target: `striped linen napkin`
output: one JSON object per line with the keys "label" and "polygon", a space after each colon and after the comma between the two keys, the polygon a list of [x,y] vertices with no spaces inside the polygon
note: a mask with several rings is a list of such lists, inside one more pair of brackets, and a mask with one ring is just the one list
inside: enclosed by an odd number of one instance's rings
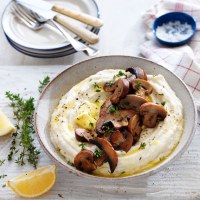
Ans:
{"label": "striped linen napkin", "polygon": [[[141,54],[145,57],[166,67],[172,71],[178,76],[186,83],[194,97],[195,102],[199,111],[200,111],[200,0],[161,0],[155,5],[146,12],[143,17],[144,21],[148,28],[148,33],[147,31],[146,37],[147,41],[143,43],[140,47]],[[184,12],[193,16],[197,23],[197,31],[195,35],[190,42],[186,45],[178,47],[168,47],[164,46],[157,42],[153,35],[152,30],[152,25],[155,19],[156,18],[168,12],[172,12],[175,11]]]}

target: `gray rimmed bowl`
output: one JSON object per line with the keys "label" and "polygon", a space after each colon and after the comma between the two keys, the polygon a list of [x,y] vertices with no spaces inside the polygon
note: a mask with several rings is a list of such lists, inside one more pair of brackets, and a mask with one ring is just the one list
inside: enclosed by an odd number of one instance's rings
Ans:
{"label": "gray rimmed bowl", "polygon": [[[196,108],[194,104],[193,98],[190,92],[184,83],[173,73],[164,67],[158,64],[146,59],[138,57],[122,56],[105,56],[90,59],[76,64],[68,68],[55,77],[48,85],[43,92],[40,97],[38,101],[35,113],[35,128],[39,142],[49,157],[59,165],[68,171],[72,172],[77,175],[97,179],[116,179],[135,178],[147,176],[151,175],[161,170],[170,164],[175,160],[186,150],[190,143],[193,137],[196,128],[197,120],[197,113]],[[89,174],[84,173],[69,165],[51,143],[49,135],[50,119],[52,113],[62,96],[66,93],[76,84],[87,77],[100,71],[104,69],[123,69],[133,66],[137,66],[143,68],[147,74],[154,74],[152,75],[162,74],[165,78],[168,83],[175,92],[178,97],[182,102],[183,106],[185,122],[184,125],[184,131],[181,140],[177,147],[173,152],[168,158],[158,165],[148,170],[138,174],[132,175],[125,177],[112,178],[106,177],[101,177]]]}

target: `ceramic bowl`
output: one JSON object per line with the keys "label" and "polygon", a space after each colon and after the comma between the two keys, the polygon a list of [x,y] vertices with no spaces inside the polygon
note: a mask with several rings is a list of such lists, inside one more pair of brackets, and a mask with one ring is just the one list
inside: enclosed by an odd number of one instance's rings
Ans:
{"label": "ceramic bowl", "polygon": [[[153,26],[153,31],[154,35],[159,42],[165,45],[170,46],[178,46],[182,45],[186,43],[193,37],[196,32],[196,23],[193,17],[190,15],[186,13],[180,12],[169,12],[171,13],[167,13],[155,19]],[[186,38],[176,42],[173,42],[167,41],[162,38],[158,36],[156,31],[158,27],[159,26],[163,26],[161,25],[166,24],[170,22],[175,22],[178,21],[182,24],[188,23],[186,24],[191,25],[192,29],[192,35],[190,35]],[[181,32],[181,29],[179,28],[178,32]]]}
{"label": "ceramic bowl", "polygon": [[[87,60],[74,65],[68,68],[62,72],[51,81],[45,89],[41,95],[38,101],[35,113],[35,127],[38,139],[41,145],[49,157],[59,165],[65,169],[72,172],[77,175],[97,179],[121,179],[141,177],[150,175],[161,170],[170,164],[175,160],[186,150],[192,139],[195,130],[197,118],[197,113],[192,96],[190,92],[184,83],[173,73],[167,69],[160,65],[151,61],[141,58],[137,57],[121,56],[106,56],[104,57],[99,57]],[[123,69],[133,66],[137,66],[143,68],[147,74],[154,74],[152,75],[162,74],[181,101],[183,105],[185,121],[184,126],[184,132],[180,141],[177,147],[169,157],[161,163],[153,168],[141,173],[125,177],[111,178],[107,177],[102,177],[96,176],[82,172],[69,165],[64,159],[56,150],[50,141],[49,132],[51,114],[57,105],[62,96],[71,89],[71,87],[75,85],[79,82],[87,77],[100,71],[104,69]]]}

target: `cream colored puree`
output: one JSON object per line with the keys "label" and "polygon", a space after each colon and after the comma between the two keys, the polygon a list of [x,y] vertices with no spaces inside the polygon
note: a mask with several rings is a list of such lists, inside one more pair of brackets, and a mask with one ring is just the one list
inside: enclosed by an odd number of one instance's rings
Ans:
{"label": "cream colored puree", "polygon": [[[151,94],[152,102],[157,103],[161,106],[161,102],[166,102],[164,106],[168,114],[164,121],[160,122],[155,128],[147,128],[142,131],[140,140],[126,153],[121,151],[117,151],[118,157],[118,164],[113,174],[109,174],[109,166],[108,162],[97,168],[93,173],[93,174],[101,176],[125,176],[141,172],[152,167],[161,162],[173,151],[179,142],[183,131],[183,110],[181,102],[177,97],[174,92],[169,86],[162,75],[152,76],[154,75],[148,75],[148,80],[154,88],[156,92]],[[95,125],[95,123],[98,118],[100,107],[109,96],[112,93],[105,92],[102,88],[105,83],[112,80],[114,75],[118,74],[119,70],[110,69],[101,71],[96,74],[89,77],[73,87],[71,89],[68,93],[63,96],[54,112],[53,111],[51,122],[51,132],[50,134],[51,140],[54,145],[65,158],[67,162],[73,162],[76,155],[81,151],[80,142],[75,139],[75,128],[82,127],[92,129],[91,123]],[[86,149],[90,150],[94,152],[97,147],[94,145],[86,143]],[[141,142],[145,142],[146,145],[144,149],[140,148]],[[99,87],[101,88],[95,87],[95,82]],[[127,75],[131,75],[128,72]]]}

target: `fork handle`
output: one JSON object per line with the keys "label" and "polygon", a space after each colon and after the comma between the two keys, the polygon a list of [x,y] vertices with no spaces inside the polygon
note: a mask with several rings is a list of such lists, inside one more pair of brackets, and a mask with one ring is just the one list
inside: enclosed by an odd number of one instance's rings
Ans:
{"label": "fork handle", "polygon": [[87,42],[91,44],[94,44],[98,42],[99,40],[99,36],[84,28],[80,26],[75,25],[74,23],[69,20],[66,16],[63,16],[59,14],[55,15],[57,16],[54,16],[53,20],[54,20],[59,23],[66,27],[68,29],[75,33],[77,35],[82,39]]}
{"label": "fork handle", "polygon": [[65,8],[62,7],[58,5],[54,5],[52,8],[52,10],[62,14],[70,17],[75,19],[92,26],[100,28],[98,27],[101,27],[103,25],[103,21],[93,16],[80,12],[73,10],[70,9],[65,7]]}

